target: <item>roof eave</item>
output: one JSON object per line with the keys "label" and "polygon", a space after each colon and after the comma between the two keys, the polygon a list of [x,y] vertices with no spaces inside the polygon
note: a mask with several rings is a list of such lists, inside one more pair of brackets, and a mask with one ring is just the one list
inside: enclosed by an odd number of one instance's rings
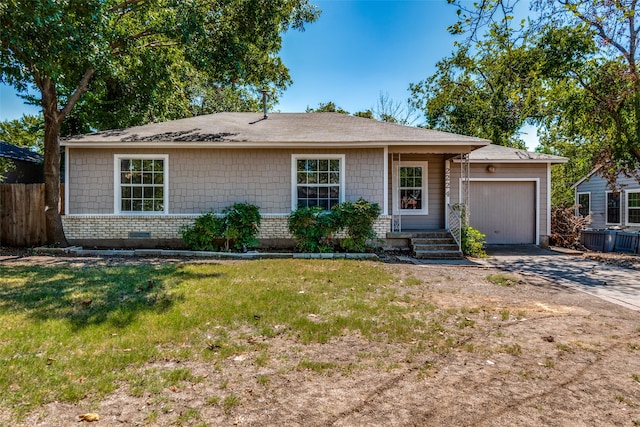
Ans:
{"label": "roof eave", "polygon": [[213,142],[203,141],[119,141],[61,141],[61,146],[81,148],[203,148],[281,148],[336,147],[340,148],[347,147],[355,147],[378,148],[397,146],[419,146],[423,147],[434,146],[470,146],[476,149],[487,145],[491,142],[482,140],[474,141],[352,141],[321,141],[309,142],[293,141],[289,142],[259,141],[217,141]]}

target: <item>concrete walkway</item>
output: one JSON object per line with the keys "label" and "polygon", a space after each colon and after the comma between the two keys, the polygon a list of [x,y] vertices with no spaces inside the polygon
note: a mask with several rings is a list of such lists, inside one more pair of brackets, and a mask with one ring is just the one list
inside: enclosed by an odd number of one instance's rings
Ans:
{"label": "concrete walkway", "polygon": [[587,259],[579,255],[569,255],[528,245],[520,246],[489,246],[486,251],[491,257],[481,260],[475,260],[480,263],[510,271],[540,276],[553,282],[585,292],[598,297],[640,312],[640,271],[610,265]]}

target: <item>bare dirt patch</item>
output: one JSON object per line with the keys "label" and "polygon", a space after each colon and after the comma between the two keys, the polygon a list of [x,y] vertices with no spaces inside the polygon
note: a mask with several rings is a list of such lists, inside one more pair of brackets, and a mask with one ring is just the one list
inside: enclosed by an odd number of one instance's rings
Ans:
{"label": "bare dirt patch", "polygon": [[[100,416],[99,426],[143,425],[207,425],[368,426],[372,425],[521,426],[625,426],[640,425],[640,313],[553,284],[545,280],[508,273],[516,280],[503,287],[486,279],[501,272],[491,268],[383,264],[402,280],[396,282],[399,299],[396,304],[408,304],[417,299],[431,303],[434,312],[415,312],[414,316],[430,316],[448,326],[442,330],[450,346],[433,348],[422,342],[402,344],[368,340],[351,331],[325,344],[304,345],[283,333],[274,337],[248,337],[261,343],[261,350],[233,355],[217,365],[178,359],[158,361],[138,372],[143,379],[145,369],[188,369],[197,380],[186,380],[155,394],[136,395],[128,383],[121,384],[115,392],[98,402],[87,399],[75,405],[53,402],[39,408],[17,424],[0,411],[0,424],[39,426],[78,425],[78,414],[96,411]],[[9,262],[70,263],[80,266],[103,262],[116,263],[117,259],[26,257]],[[121,262],[168,262],[172,260],[128,259]]]}

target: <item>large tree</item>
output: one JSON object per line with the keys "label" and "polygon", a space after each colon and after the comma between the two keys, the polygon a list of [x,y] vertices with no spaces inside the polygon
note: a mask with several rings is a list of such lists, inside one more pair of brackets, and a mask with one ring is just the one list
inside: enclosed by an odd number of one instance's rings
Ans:
{"label": "large tree", "polygon": [[426,126],[434,129],[486,138],[499,145],[524,148],[524,142],[520,136],[521,128],[538,114],[540,89],[538,53],[531,49],[531,41],[526,37],[518,37],[505,20],[502,24],[491,24],[484,38],[468,44],[458,44],[454,53],[436,63],[436,72],[423,81],[410,84],[411,98],[414,105],[425,114]]}
{"label": "large tree", "polygon": [[520,29],[520,35],[535,35],[539,42],[537,46],[545,51],[540,77],[547,92],[543,99],[546,108],[539,120],[548,145],[553,143],[550,138],[558,139],[560,146],[572,142],[593,148],[596,163],[603,166],[600,171],[611,178],[620,173],[631,173],[638,168],[640,157],[640,71],[638,67],[640,36],[640,23],[637,19],[639,8],[637,0],[533,0],[528,4],[518,0],[484,0],[471,4],[462,0],[448,0],[457,6],[460,19],[451,29],[454,33],[466,33],[469,41],[481,40],[484,34],[482,28],[494,25],[503,26],[509,17],[523,11],[522,6],[528,6],[534,11],[530,20]]}
{"label": "large tree", "polygon": [[[67,245],[58,209],[60,172],[60,132],[65,120],[79,103],[94,105],[110,102],[117,115],[134,116],[140,121],[158,120],[189,115],[193,100],[186,83],[194,79],[252,87],[273,86],[282,88],[290,82],[288,71],[277,55],[281,46],[281,34],[289,28],[302,29],[305,23],[315,21],[320,12],[306,0],[4,0],[0,5],[0,82],[8,83],[23,92],[32,87],[37,88],[44,117],[44,162],[47,241]],[[78,123],[85,123],[86,117],[78,117]]]}

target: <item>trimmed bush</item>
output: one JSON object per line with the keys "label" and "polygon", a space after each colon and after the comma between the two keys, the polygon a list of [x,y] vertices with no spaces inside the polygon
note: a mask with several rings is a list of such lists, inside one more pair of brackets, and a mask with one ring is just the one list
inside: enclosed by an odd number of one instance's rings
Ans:
{"label": "trimmed bush", "polygon": [[222,211],[224,220],[224,235],[227,251],[229,248],[230,241],[234,250],[245,250],[250,247],[257,247],[259,243],[257,239],[261,222],[261,216],[259,211],[259,207],[248,203],[236,203]]}
{"label": "trimmed bush", "polygon": [[347,235],[341,242],[341,246],[344,250],[356,252],[365,252],[367,248],[366,241],[377,237],[372,225],[381,213],[378,204],[368,202],[361,198],[356,202],[344,202],[333,207],[331,211],[325,211],[318,207],[312,207],[300,208],[292,212],[289,217],[289,230],[292,234],[296,243],[296,248],[302,252],[333,252],[335,248],[334,235],[342,231]]}
{"label": "trimmed bush", "polygon": [[311,207],[300,208],[290,213],[288,224],[289,230],[293,236],[296,243],[296,248],[302,252],[333,252],[332,235],[335,230],[334,219],[330,212],[324,211],[321,207]]}
{"label": "trimmed bush", "polygon": [[335,222],[338,228],[344,230],[346,236],[341,242],[342,248],[348,251],[357,252],[365,252],[367,249],[366,241],[377,237],[376,233],[373,226],[381,211],[378,204],[368,202],[361,197],[357,202],[345,202],[333,207],[332,214],[336,217]]}
{"label": "trimmed bush", "polygon": [[188,248],[195,250],[215,251],[221,249],[219,242],[223,242],[223,248],[227,251],[233,250],[243,251],[250,247],[258,246],[257,236],[261,221],[261,217],[258,206],[247,203],[236,203],[230,207],[224,209],[220,216],[213,211],[203,214],[196,218],[193,225],[181,227],[180,232],[183,240]]}
{"label": "trimmed bush", "polygon": [[485,257],[486,253],[484,249],[486,235],[468,225],[464,225],[461,229],[461,248],[464,255],[479,257]]}
{"label": "trimmed bush", "polygon": [[214,251],[218,250],[219,246],[214,243],[219,239],[223,232],[223,225],[222,220],[215,212],[211,211],[203,214],[196,218],[193,225],[185,225],[180,228],[180,233],[183,240],[188,248],[193,250]]}

